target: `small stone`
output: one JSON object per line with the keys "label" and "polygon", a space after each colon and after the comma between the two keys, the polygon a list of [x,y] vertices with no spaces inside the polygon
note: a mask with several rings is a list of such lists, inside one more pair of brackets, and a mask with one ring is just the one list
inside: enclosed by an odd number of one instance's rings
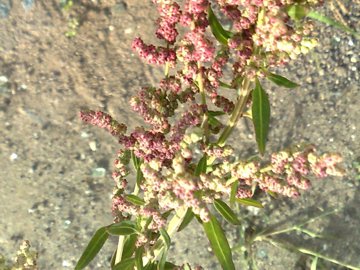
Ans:
{"label": "small stone", "polygon": [[28,11],[33,7],[35,0],[22,0],[22,5],[26,12],[27,11]]}
{"label": "small stone", "polygon": [[97,146],[96,141],[91,141],[90,143],[89,141],[89,146],[91,150],[95,152],[97,150]]}
{"label": "small stone", "polygon": [[104,177],[106,174],[106,169],[101,167],[97,168],[94,168],[92,171],[92,176],[95,177]]}
{"label": "small stone", "polygon": [[[8,78],[5,76],[0,76],[0,85],[4,84],[8,82]],[[0,5],[1,7],[1,3]]]}
{"label": "small stone", "polygon": [[90,134],[86,132],[81,132],[81,137],[84,138],[89,138],[90,136]]}
{"label": "small stone", "polygon": [[12,153],[10,156],[10,160],[13,161],[15,161],[18,157],[19,156],[15,153]]}
{"label": "small stone", "polygon": [[63,260],[62,262],[62,266],[65,267],[72,267],[71,261],[70,263],[68,260]]}
{"label": "small stone", "polygon": [[125,29],[124,33],[126,34],[130,34],[133,33],[133,29],[132,28],[129,28]]}
{"label": "small stone", "polygon": [[5,3],[0,3],[0,18],[7,18],[9,15],[10,10],[9,6],[4,4]]}

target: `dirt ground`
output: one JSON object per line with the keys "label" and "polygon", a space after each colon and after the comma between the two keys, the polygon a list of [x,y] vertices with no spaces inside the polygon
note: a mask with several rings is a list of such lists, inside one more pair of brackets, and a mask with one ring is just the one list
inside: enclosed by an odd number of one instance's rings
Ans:
{"label": "dirt ground", "polygon": [[[40,270],[72,269],[94,231],[101,226],[111,223],[110,200],[113,184],[111,178],[112,162],[118,147],[117,142],[104,131],[85,125],[79,120],[78,113],[81,108],[100,109],[111,114],[120,122],[128,124],[130,130],[143,122],[129,109],[128,100],[142,85],[155,84],[163,71],[143,64],[131,50],[131,42],[138,34],[148,41],[153,40],[154,21],[156,14],[151,2],[147,0],[99,1],[85,1],[70,12],[62,10],[58,0],[19,1],[0,0],[0,221],[0,253],[11,257],[23,239],[28,239],[39,253]],[[300,245],[360,268],[360,142],[360,77],[359,40],[327,26],[319,25],[320,46],[314,52],[298,62],[291,65],[280,73],[300,83],[301,87],[294,90],[268,88],[272,104],[272,114],[269,150],[276,150],[296,142],[313,142],[320,151],[333,151],[342,153],[347,174],[343,179],[331,178],[315,182],[313,189],[296,200],[282,200],[265,202],[265,211],[256,216],[270,225],[290,226],[298,221],[330,209],[340,209],[337,213],[311,224],[309,229],[330,236],[323,240],[304,239],[293,233],[281,239]],[[205,269],[220,269],[211,258],[207,243],[194,221],[190,229],[179,234],[173,245],[171,255],[178,264],[186,261],[203,265]],[[260,270],[303,269],[302,256],[260,242],[255,248]],[[247,124],[241,123],[230,141],[246,153],[254,151],[255,143]],[[360,5],[354,1],[342,1],[349,13],[343,15],[348,24],[360,30]],[[108,269],[109,259],[117,242],[114,238],[88,269]],[[79,23],[73,38],[65,37],[73,29],[68,24],[75,17]],[[237,231],[227,226],[231,243],[236,243]],[[325,269],[347,269],[331,264],[325,264]],[[321,11],[330,15],[331,11],[327,9]]]}

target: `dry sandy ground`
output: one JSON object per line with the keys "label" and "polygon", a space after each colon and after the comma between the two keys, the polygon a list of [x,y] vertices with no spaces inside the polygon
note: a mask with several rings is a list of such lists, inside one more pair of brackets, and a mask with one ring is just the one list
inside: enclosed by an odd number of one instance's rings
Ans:
{"label": "dry sandy ground", "polygon": [[[14,253],[23,238],[29,239],[40,254],[39,262],[41,269],[72,269],[93,232],[100,226],[111,223],[110,205],[112,160],[118,147],[116,141],[104,131],[82,124],[77,115],[81,108],[100,109],[109,113],[121,122],[127,123],[131,129],[142,122],[129,108],[128,100],[143,84],[155,84],[163,71],[145,65],[132,53],[130,46],[133,38],[140,33],[145,40],[152,40],[153,22],[156,15],[150,0],[102,1],[103,5],[84,5],[76,8],[70,13],[62,11],[57,0],[38,0],[26,11],[20,0],[8,1],[0,0],[0,5],[7,5],[9,13],[0,13],[0,74],[2,82],[0,88],[0,252],[8,256]],[[285,221],[285,226],[318,213],[323,209],[340,208],[339,213],[312,224],[310,228],[331,237],[317,241],[300,239],[296,235],[284,239],[305,246],[353,265],[360,267],[360,214],[359,171],[356,167],[360,154],[360,118],[359,41],[345,34],[325,26],[319,26],[320,45],[313,54],[281,73],[302,84],[300,88],[292,90],[269,88],[272,105],[272,116],[269,149],[275,150],[294,142],[314,142],[321,151],[335,151],[343,153],[347,175],[342,179],[327,179],[315,183],[312,190],[297,200],[285,200],[274,202],[276,209],[268,203],[264,212],[258,218],[270,225]],[[202,264],[206,269],[219,269],[211,258],[207,243],[195,222],[191,229],[178,235],[172,250],[172,256],[180,263],[186,261]],[[260,269],[301,269],[303,257],[261,243],[256,250]],[[255,145],[249,129],[242,123],[232,139],[245,153],[252,152]],[[360,28],[360,7],[352,1],[343,1],[350,12],[344,18],[354,27]],[[108,261],[115,244],[115,238],[88,269],[108,269]],[[71,15],[81,22],[73,39],[65,36]],[[233,244],[237,238],[237,230],[227,226]],[[333,265],[327,265],[325,269],[343,269]]]}

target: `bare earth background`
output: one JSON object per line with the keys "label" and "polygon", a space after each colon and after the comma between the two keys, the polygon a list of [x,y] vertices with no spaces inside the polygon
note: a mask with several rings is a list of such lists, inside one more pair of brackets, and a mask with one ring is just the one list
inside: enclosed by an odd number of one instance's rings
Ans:
{"label": "bare earth background", "polygon": [[[143,64],[130,50],[132,39],[139,34],[147,41],[152,41],[156,11],[149,0],[106,1],[84,1],[69,13],[61,10],[58,0],[19,1],[0,0],[0,245],[0,253],[11,257],[23,239],[28,239],[39,252],[40,269],[72,269],[94,231],[100,226],[111,223],[110,200],[113,184],[111,178],[112,162],[118,147],[116,141],[104,131],[84,125],[79,121],[78,113],[81,108],[100,109],[113,115],[117,120],[128,124],[130,130],[142,122],[129,108],[129,99],[142,85],[155,84],[163,71]],[[320,151],[336,151],[343,155],[347,176],[341,179],[331,178],[315,182],[312,190],[296,200],[265,201],[266,209],[257,217],[270,225],[280,223],[285,227],[326,210],[337,208],[339,212],[312,224],[309,228],[330,237],[318,241],[301,239],[295,234],[283,239],[333,257],[360,268],[360,202],[359,183],[360,140],[359,41],[341,32],[319,24],[320,45],[315,52],[288,67],[282,74],[300,83],[301,87],[294,90],[278,89],[268,85],[272,106],[272,114],[269,150],[276,150],[296,142],[314,142]],[[194,221],[190,229],[176,236],[171,255],[177,263],[190,262],[203,265],[207,269],[220,269],[214,261],[199,227]],[[260,269],[304,269],[301,256],[262,243],[255,247]],[[243,154],[252,153],[255,146],[250,125],[242,123],[229,141],[238,145]],[[360,30],[360,6],[358,1],[342,1],[349,12],[343,16],[352,27]],[[115,247],[117,239],[112,239],[88,269],[108,269],[111,252]],[[77,18],[80,23],[74,38],[65,37],[70,18]],[[234,227],[226,226],[231,242],[235,244],[238,236]],[[332,264],[325,264],[325,269],[345,269]],[[331,10],[323,9],[324,14],[331,15]]]}

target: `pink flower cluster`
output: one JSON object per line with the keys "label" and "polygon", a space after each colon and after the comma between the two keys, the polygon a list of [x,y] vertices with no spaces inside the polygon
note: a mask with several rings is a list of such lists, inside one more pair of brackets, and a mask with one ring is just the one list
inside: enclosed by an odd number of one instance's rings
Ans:
{"label": "pink flower cluster", "polygon": [[85,122],[105,129],[109,132],[114,136],[119,137],[126,132],[127,128],[125,124],[121,124],[116,121],[109,115],[105,113],[100,111],[96,111],[88,110],[89,111],[84,111],[80,112],[80,118]]}
{"label": "pink flower cluster", "polygon": [[145,44],[141,38],[136,38],[133,42],[132,47],[138,54],[150,64],[165,65],[163,64],[168,63],[172,66],[175,66],[176,60],[176,55],[174,50],[163,47],[156,47],[153,45],[149,45]]}

